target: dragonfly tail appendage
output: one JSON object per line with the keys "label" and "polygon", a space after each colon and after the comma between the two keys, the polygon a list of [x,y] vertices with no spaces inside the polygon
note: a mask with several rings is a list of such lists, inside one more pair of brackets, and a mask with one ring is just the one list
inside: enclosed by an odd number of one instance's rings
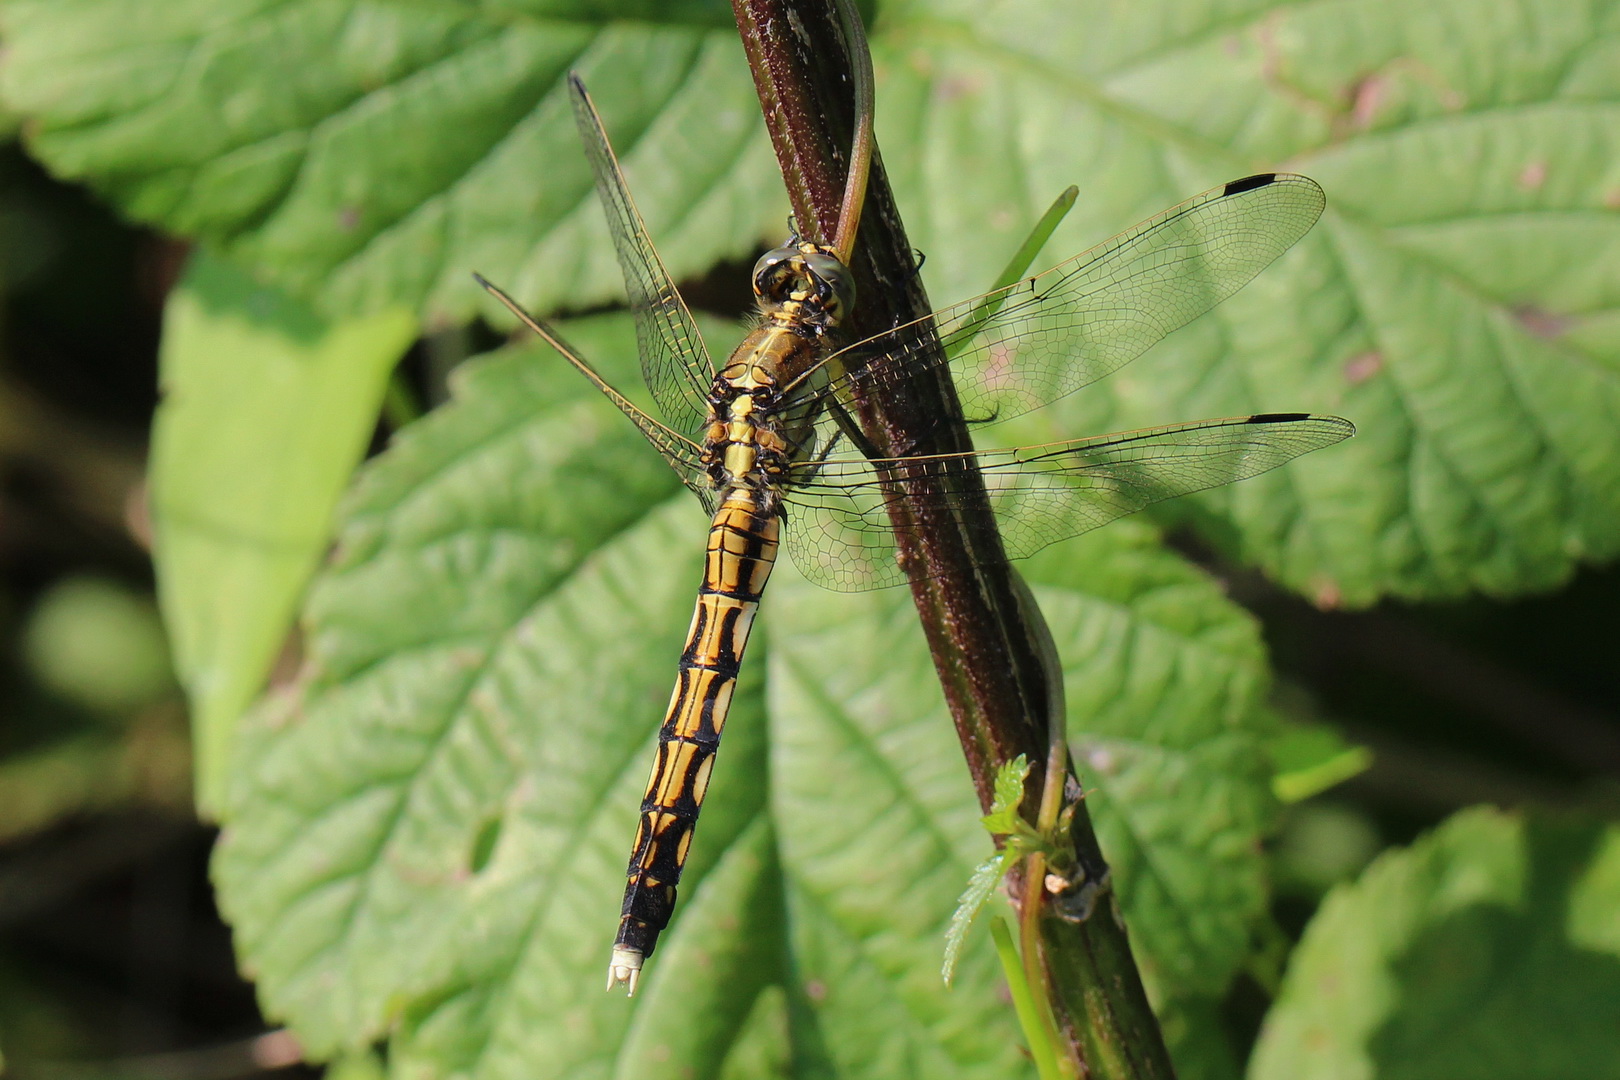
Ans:
{"label": "dragonfly tail appendage", "polygon": [[608,989],[623,985],[633,995],[643,960],[650,956],[674,909],[677,886],[689,849],[732,698],[755,611],[777,554],[780,519],[774,512],[761,511],[754,491],[739,488],[722,500],[710,529],[704,576],[666,719],[661,727],[657,757],[643,800],[637,834],[629,865],[620,923],[609,966]]}

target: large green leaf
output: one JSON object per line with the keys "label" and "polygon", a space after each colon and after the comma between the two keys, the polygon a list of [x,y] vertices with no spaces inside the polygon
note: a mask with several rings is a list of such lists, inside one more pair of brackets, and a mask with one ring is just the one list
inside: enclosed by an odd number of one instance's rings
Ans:
{"label": "large green leaf", "polygon": [[[313,595],[306,685],[243,732],[242,768],[218,859],[221,900],[237,928],[239,947],[274,1012],[292,1018],[307,1046],[320,1055],[397,1030],[396,1058],[502,1074],[534,1054],[535,1015],[550,1017],[546,1058],[560,1076],[612,1052],[629,1021],[622,1002],[594,992],[606,967],[599,933],[613,922],[612,892],[622,884],[623,806],[634,804],[644,780],[652,736],[683,627],[664,616],[687,600],[694,571],[687,541],[702,515],[668,500],[675,478],[569,369],[525,353],[467,370],[453,408],[406,432],[365,479],[353,503],[337,562]],[[728,744],[731,780],[717,779],[687,902],[703,912],[708,869],[759,842],[743,838],[765,794],[745,781],[763,767],[756,687],[742,694]],[[671,954],[702,927],[691,919],[664,946]],[[656,971],[644,991],[649,1002],[661,995]],[[623,355],[623,327],[604,351]],[[603,345],[603,334],[583,333],[585,345]]]}
{"label": "large green leaf", "polygon": [[167,303],[162,354],[163,400],[154,422],[150,471],[154,556],[162,609],[191,707],[199,803],[210,813],[219,806],[235,723],[259,692],[292,624],[303,590],[330,542],[334,509],[373,432],[388,375],[417,332],[414,316],[400,308],[333,324],[224,261],[199,252]]}
{"label": "large green leaf", "polygon": [[1620,547],[1620,345],[1611,311],[1620,299],[1620,230],[1613,212],[1616,180],[1605,136],[1620,119],[1620,69],[1610,63],[1618,28],[1600,9],[1572,2],[1454,0],[1416,6],[1391,0],[1305,5],[1262,2],[1062,5],[936,0],[907,4],[881,21],[876,39],[884,80],[878,126],[915,242],[929,253],[937,293],[954,297],[985,278],[983,252],[1007,252],[1053,191],[1078,178],[1083,194],[1048,252],[1058,257],[1227,176],[1282,166],[1315,176],[1329,193],[1329,209],[1318,229],[1247,290],[1094,392],[1066,401],[1029,427],[1051,437],[1193,416],[1300,407],[1342,413],[1359,423],[1360,438],[1271,476],[1198,501],[1227,515],[1226,543],[1324,604],[1365,602],[1380,592],[1439,597],[1476,589],[1502,594],[1557,584],[1579,560],[1611,557]]}
{"label": "large green leaf", "polygon": [[1522,816],[1481,809],[1464,812],[1405,850],[1383,856],[1355,883],[1332,892],[1306,931],[1251,1062],[1251,1080],[1477,1080],[1510,1076],[1524,1080],[1603,1080],[1620,1076],[1616,1037],[1620,1022],[1620,827]]}
{"label": "large green leaf", "polygon": [[[1325,604],[1546,588],[1620,549],[1620,246],[1607,135],[1620,117],[1615,21],[1577,0],[1367,0],[1308,6],[1268,0],[1053,5],[1040,0],[913,0],[883,5],[872,24],[884,157],[937,299],[951,301],[982,287],[1056,192],[1078,180],[1084,194],[1047,252],[1061,258],[1205,187],[1247,172],[1284,166],[1316,175],[1331,196],[1323,225],[1251,288],[1097,391],[1066,403],[1032,425],[1066,437],[1113,427],[1270,410],[1338,411],[1359,422],[1361,439],[1269,478],[1193,503],[1222,545]],[[479,269],[541,307],[595,303],[618,289],[560,83],[576,67],[592,85],[656,239],[678,276],[781,234],[785,207],[725,6],[425,0],[196,0],[152,7],[132,0],[5,0],[4,99],[27,118],[31,147],[56,171],[88,182],[133,216],[214,241],[336,311],[408,303],[433,322],[474,311],[467,269]]]}
{"label": "large green leaf", "polygon": [[[660,1071],[779,1068],[787,1075],[1006,1076],[1024,1068],[987,936],[972,937],[950,992],[938,980],[943,937],[957,894],[990,845],[906,592],[849,596],[816,590],[784,564],[772,586],[674,922],[634,1003],[598,993],[623,881],[623,860],[701,562],[703,515],[637,433],[554,355],[514,349],[468,366],[450,406],[409,429],[363,474],[333,566],[319,580],[310,609],[308,669],[294,693],[262,710],[244,734],[217,871],[222,903],[270,1013],[288,1021],[314,1053],[327,1054],[386,1035],[402,1075],[559,1076]],[[1069,667],[1072,728],[1126,912],[1162,1005],[1226,986],[1261,904],[1258,843],[1271,804],[1262,759],[1264,667],[1253,624],[1207,580],[1156,546],[1147,530],[1125,525],[1045,554],[1030,571]],[[623,319],[601,319],[568,330],[617,379],[631,375],[633,334]],[[791,1033],[786,1059],[765,1052],[781,1030]]]}
{"label": "large green leaf", "polygon": [[475,297],[470,268],[511,283],[544,305],[596,302],[618,292],[618,279],[566,97],[563,75],[577,69],[611,108],[610,130],[638,176],[648,221],[668,243],[675,272],[699,270],[720,254],[746,251],[768,222],[785,220],[784,202],[739,48],[723,5],[698,26],[680,10],[665,24],[615,22],[606,8],[587,18],[561,4],[532,17],[452,0],[194,0],[152,8],[132,0],[21,0],[3,5],[4,34],[24,49],[3,75],[4,95],[28,118],[32,149],[63,175],[85,179],[135,218],[209,239],[335,314],[402,303],[421,308],[429,322],[470,315]]}
{"label": "large green leaf", "polygon": [[[1145,529],[1122,525],[1043,552],[1026,569],[1064,661],[1072,742],[1144,976],[1162,1011],[1201,994],[1220,994],[1248,951],[1249,931],[1266,897],[1259,843],[1273,809],[1261,745],[1267,724],[1260,703],[1266,684],[1263,654],[1252,621],[1223,599],[1213,583],[1159,547]],[[814,943],[801,949],[844,979],[874,984],[869,994],[829,997],[828,1011],[847,1010],[848,1024],[887,1030],[877,1004],[886,993],[933,994],[942,938],[963,885],[990,849],[908,595],[900,589],[851,597],[815,589],[785,569],[770,598],[770,685],[773,785],[795,933]],[[853,1076],[870,1040],[856,1039],[847,1062]],[[815,823],[793,831],[785,822]]]}

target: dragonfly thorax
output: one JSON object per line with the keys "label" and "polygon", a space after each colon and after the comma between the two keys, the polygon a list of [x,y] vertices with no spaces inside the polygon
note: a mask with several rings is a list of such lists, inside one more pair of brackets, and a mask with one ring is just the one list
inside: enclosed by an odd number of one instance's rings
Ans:
{"label": "dragonfly thorax", "polygon": [[768,320],[789,321],[818,333],[835,325],[847,314],[854,302],[854,281],[849,269],[827,249],[805,242],[771,250],[758,260],[753,271],[753,289],[762,314]]}
{"label": "dragonfly thorax", "polygon": [[816,245],[801,244],[768,252],[755,266],[754,286],[761,313],[760,322],[739,345],[714,378],[707,396],[708,409],[700,459],[717,492],[746,486],[758,494],[761,507],[775,506],[797,447],[806,446],[812,417],[788,407],[785,400],[827,353],[829,333],[846,312],[853,296],[849,273],[841,262]]}
{"label": "dragonfly thorax", "polygon": [[788,447],[778,421],[781,395],[769,366],[756,361],[733,362],[716,380],[710,395],[710,419],[703,442],[702,458],[714,486],[721,491],[741,486],[751,488],[774,505],[776,488],[782,483],[790,466]]}

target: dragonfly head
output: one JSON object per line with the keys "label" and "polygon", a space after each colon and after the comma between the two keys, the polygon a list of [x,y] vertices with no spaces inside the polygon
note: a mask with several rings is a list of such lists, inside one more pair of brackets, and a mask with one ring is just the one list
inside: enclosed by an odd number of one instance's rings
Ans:
{"label": "dragonfly head", "polygon": [[827,250],[808,243],[774,249],[760,258],[754,268],[753,285],[757,300],[766,312],[778,310],[790,304],[801,305],[814,323],[825,326],[837,324],[846,314],[854,302],[854,282],[850,271]]}

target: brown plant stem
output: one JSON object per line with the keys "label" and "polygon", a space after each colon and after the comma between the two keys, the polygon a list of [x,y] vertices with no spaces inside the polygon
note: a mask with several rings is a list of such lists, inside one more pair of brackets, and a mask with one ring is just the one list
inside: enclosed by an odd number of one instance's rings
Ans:
{"label": "brown plant stem", "polygon": [[[997,766],[1023,753],[1031,764],[1023,805],[1032,817],[1040,805],[1047,774],[1050,682],[1062,676],[1042,661],[1035,605],[1022,605],[981,485],[969,480],[980,498],[962,514],[938,515],[925,502],[900,499],[891,506],[899,548],[926,636],[983,810],[989,812]],[[732,0],[736,18],[800,233],[807,239],[829,246],[836,235],[855,123],[851,98],[851,61],[844,50],[835,0]],[[1107,1080],[1166,1080],[1174,1074],[1111,896],[1103,894],[1090,918],[1070,922],[1058,901],[1039,917],[1041,964],[1060,1033],[1079,1075]],[[853,341],[924,316],[931,310],[880,159],[874,149],[864,216],[851,263],[858,299],[845,329]],[[954,388],[944,370],[856,400],[858,417],[867,437],[884,456],[951,453],[972,448]],[[1105,867],[1083,800],[1072,815],[1073,865],[1098,874]],[[1046,882],[1013,880],[1021,904],[1042,904]],[[903,491],[921,491],[939,478],[910,470],[893,477]],[[969,487],[953,475],[953,487]]]}

